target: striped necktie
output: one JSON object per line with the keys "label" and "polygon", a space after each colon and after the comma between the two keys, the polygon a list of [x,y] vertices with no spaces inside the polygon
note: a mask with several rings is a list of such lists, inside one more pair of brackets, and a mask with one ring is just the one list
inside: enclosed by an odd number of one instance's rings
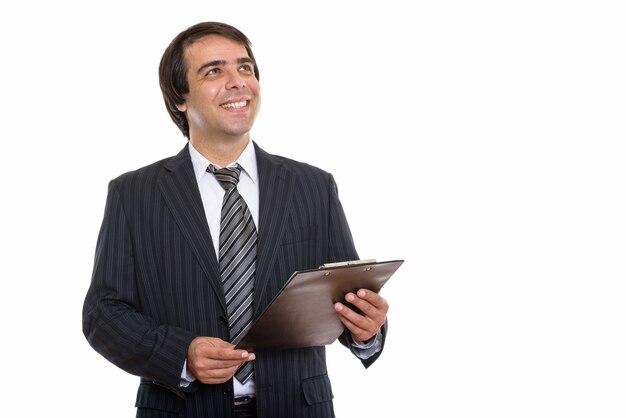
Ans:
{"label": "striped necktie", "polygon": [[[237,189],[241,168],[238,164],[236,166],[218,169],[211,164],[206,171],[212,172],[225,191],[221,214],[219,245],[219,260],[220,272],[226,301],[231,341],[234,345],[240,341],[251,324],[253,313],[253,294],[256,263],[257,235],[255,224],[247,205]],[[234,376],[242,383],[246,383],[253,375],[253,362],[246,362],[238,369]]]}

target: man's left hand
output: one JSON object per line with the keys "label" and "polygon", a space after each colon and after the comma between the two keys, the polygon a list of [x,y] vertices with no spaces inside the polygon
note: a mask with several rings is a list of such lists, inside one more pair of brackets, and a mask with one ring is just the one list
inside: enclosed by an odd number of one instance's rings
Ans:
{"label": "man's left hand", "polygon": [[389,306],[386,300],[378,294],[366,289],[361,289],[354,293],[350,292],[345,295],[345,300],[360,310],[362,313],[357,313],[346,305],[338,302],[333,305],[341,321],[351,333],[354,340],[358,342],[367,341],[377,334],[380,329],[385,322]]}

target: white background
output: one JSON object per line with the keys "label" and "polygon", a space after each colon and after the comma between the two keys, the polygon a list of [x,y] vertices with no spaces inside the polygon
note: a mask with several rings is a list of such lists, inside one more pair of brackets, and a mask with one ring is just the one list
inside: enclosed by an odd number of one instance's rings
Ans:
{"label": "white background", "polygon": [[1,85],[1,298],[3,410],[11,416],[132,417],[137,379],[116,368],[92,350],[81,333],[81,311],[110,178],[178,152],[185,142],[165,111],[158,85],[157,66],[164,48],[179,31],[202,20],[218,20],[234,24],[251,38],[261,73],[263,103],[252,137],[267,151],[306,161],[334,173],[361,257],[407,260],[381,293],[390,301],[388,342],[381,359],[366,371],[338,344],[328,348],[337,417],[392,417],[398,404],[410,402],[413,417],[626,417],[626,196],[626,124],[626,15],[620,1],[316,1],[312,2],[226,1],[78,2],[10,1],[0,7]]}

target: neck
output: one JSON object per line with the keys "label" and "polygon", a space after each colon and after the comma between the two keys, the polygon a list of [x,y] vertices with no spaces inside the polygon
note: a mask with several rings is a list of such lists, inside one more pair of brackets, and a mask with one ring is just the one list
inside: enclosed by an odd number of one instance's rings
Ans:
{"label": "neck", "polygon": [[208,160],[221,167],[225,167],[237,160],[248,144],[250,140],[248,136],[242,137],[236,140],[222,141],[209,141],[205,140],[201,141],[197,140],[192,136],[190,141],[194,148]]}

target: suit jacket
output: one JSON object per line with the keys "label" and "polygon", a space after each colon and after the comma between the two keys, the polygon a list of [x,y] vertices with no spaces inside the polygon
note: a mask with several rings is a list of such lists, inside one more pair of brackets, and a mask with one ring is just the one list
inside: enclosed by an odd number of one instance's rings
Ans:
{"label": "suit jacket", "polygon": [[[141,377],[136,401],[137,417],[231,417],[233,412],[232,380],[221,385],[206,385],[196,381],[186,388],[181,388],[180,379],[190,342],[197,336],[213,336],[229,341],[225,302],[218,265],[187,146],[177,155],[123,175],[110,182],[104,217],[97,242],[93,274],[83,307],[83,332],[93,348],[111,362],[128,372]],[[255,144],[258,167],[260,195],[257,266],[254,295],[255,317],[268,305],[294,271],[315,268],[325,263],[359,258],[331,174],[309,165],[266,153]],[[324,346],[299,349],[258,352],[255,364],[258,416],[270,418],[290,417],[334,417],[331,386],[328,378]],[[347,331],[339,340],[350,348],[350,337]],[[366,368],[378,357],[379,353],[363,362]]]}

